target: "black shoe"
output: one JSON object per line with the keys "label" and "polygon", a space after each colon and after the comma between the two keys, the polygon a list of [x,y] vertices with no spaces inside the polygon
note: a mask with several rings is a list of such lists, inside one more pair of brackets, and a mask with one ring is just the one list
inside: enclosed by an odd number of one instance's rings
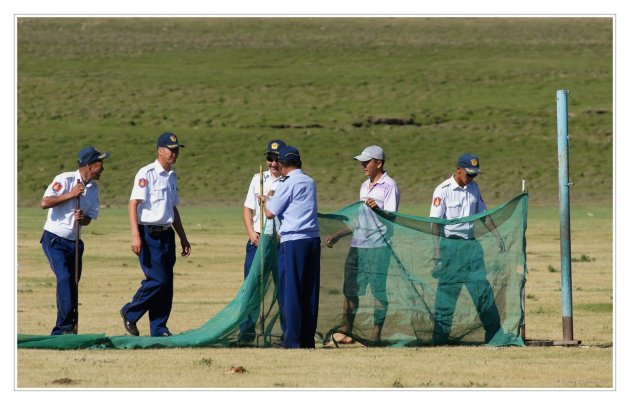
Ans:
{"label": "black shoe", "polygon": [[159,337],[168,337],[172,336],[172,333],[169,331],[165,332],[161,334],[157,336]]}
{"label": "black shoe", "polygon": [[120,313],[120,314],[123,319],[123,323],[125,328],[130,334],[135,336],[139,336],[139,332],[137,328],[136,323],[131,321],[127,320],[123,313],[121,308]]}

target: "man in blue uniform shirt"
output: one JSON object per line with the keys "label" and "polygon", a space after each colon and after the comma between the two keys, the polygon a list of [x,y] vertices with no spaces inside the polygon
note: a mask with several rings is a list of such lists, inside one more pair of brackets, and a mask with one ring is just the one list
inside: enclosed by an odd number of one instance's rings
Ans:
{"label": "man in blue uniform shirt", "polygon": [[191,246],[187,239],[177,207],[179,199],[176,175],[172,168],[178,158],[180,147],[184,147],[178,140],[175,134],[167,132],[159,137],[157,143],[157,159],[152,163],[140,169],[136,175],[128,208],[132,237],[131,250],[137,255],[145,277],[131,302],[124,305],[120,312],[124,322],[124,327],[130,334],[138,336],[137,322],[148,310],[149,314],[151,336],[171,336],[167,323],[172,308],[173,290],[173,269],[176,260],[174,232],[178,233],[182,249],[181,256],[190,256]]}
{"label": "man in blue uniform shirt", "polygon": [[[99,212],[99,190],[94,180],[98,180],[103,170],[103,160],[109,157],[108,152],[100,153],[90,146],[81,150],[78,157],[79,170],[72,172],[66,172],[56,176],[45,192],[40,206],[49,211],[41,240],[42,247],[56,278],[57,319],[51,335],[76,334],[78,325],[78,287],[75,280],[75,270],[80,278],[82,267],[82,257],[84,248],[83,241],[79,240],[79,252],[78,269],[75,269],[76,241],[79,235],[78,225],[85,226],[90,224],[92,220],[96,220]],[[79,209],[76,208],[79,200]]]}
{"label": "man in blue uniform shirt", "polygon": [[[434,344],[444,344],[448,342],[457,300],[463,286],[465,285],[477,310],[485,331],[485,342],[489,342],[500,329],[500,316],[496,306],[492,288],[486,278],[486,270],[483,250],[480,244],[475,238],[474,221],[455,224],[443,225],[435,223],[431,225],[434,236],[434,252],[435,268],[433,274],[439,281],[436,294],[433,338]],[[459,156],[456,172],[435,189],[429,217],[447,219],[462,218],[485,212],[487,208],[477,184],[473,179],[480,173],[479,156],[467,153]],[[505,251],[505,245],[491,217],[487,216],[482,219],[485,226],[496,238],[500,252]]]}
{"label": "man in blue uniform shirt", "polygon": [[265,214],[268,219],[278,217],[281,222],[280,230],[281,238],[278,261],[278,300],[283,319],[283,347],[288,348],[314,348],[315,344],[314,337],[316,332],[319,300],[320,264],[320,237],[317,216],[317,196],[315,182],[301,170],[302,163],[298,149],[289,145],[279,150],[280,172],[284,177],[278,185],[274,197],[266,201]]}

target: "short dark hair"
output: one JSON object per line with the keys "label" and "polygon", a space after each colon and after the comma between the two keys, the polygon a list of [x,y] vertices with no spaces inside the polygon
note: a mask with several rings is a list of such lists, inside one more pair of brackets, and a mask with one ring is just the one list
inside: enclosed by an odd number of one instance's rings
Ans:
{"label": "short dark hair", "polygon": [[296,160],[290,159],[292,160],[279,160],[279,164],[280,163],[284,166],[300,168],[302,167],[302,163],[301,160]]}

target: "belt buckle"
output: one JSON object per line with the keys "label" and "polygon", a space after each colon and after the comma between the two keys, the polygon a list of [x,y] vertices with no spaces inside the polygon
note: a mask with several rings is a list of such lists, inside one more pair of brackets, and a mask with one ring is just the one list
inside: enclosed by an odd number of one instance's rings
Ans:
{"label": "belt buckle", "polygon": [[151,236],[152,237],[156,239],[160,238],[162,235],[169,227],[164,225],[150,225],[149,228],[149,232]]}

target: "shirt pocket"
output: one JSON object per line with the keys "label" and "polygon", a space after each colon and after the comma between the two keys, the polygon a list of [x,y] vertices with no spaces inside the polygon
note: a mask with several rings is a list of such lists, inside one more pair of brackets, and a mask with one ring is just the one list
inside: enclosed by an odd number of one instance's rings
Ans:
{"label": "shirt pocket", "polygon": [[460,202],[447,202],[445,203],[446,207],[446,212],[447,210],[446,217],[448,219],[459,218],[462,216],[463,210],[463,204]]}
{"label": "shirt pocket", "polygon": [[167,188],[168,186],[164,184],[157,184],[152,187],[150,195],[151,201],[151,202],[155,202],[163,200],[165,200],[168,191]]}

